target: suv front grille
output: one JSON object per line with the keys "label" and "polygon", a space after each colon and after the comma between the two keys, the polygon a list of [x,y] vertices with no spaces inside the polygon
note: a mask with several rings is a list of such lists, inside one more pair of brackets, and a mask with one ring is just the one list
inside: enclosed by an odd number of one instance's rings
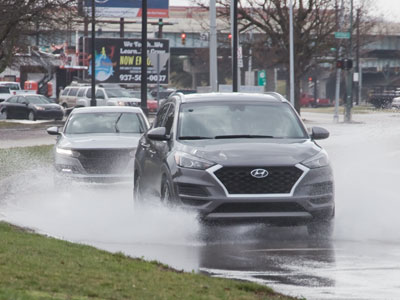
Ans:
{"label": "suv front grille", "polygon": [[75,150],[80,153],[79,160],[84,168],[88,174],[122,174],[129,173],[130,170],[127,169],[128,162],[132,159],[131,153],[134,149],[90,149],[86,150]]}
{"label": "suv front grille", "polygon": [[[214,173],[218,179],[222,182],[229,194],[289,194],[294,185],[302,175],[303,171],[296,167],[292,166],[286,167],[224,167],[218,170]],[[267,170],[269,174],[264,178],[255,178],[250,174],[252,170],[261,168]]]}

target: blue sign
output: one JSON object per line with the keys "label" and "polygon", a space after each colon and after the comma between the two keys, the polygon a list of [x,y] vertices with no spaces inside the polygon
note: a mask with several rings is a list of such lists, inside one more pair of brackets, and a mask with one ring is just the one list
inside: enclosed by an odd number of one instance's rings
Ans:
{"label": "blue sign", "polygon": [[[96,16],[101,17],[117,17],[121,18],[126,17],[141,17],[142,13],[142,0],[94,0],[95,4]],[[148,18],[168,18],[169,0],[148,0],[147,7],[148,5]],[[92,14],[91,13],[92,0],[84,0],[84,6],[88,14]]]}

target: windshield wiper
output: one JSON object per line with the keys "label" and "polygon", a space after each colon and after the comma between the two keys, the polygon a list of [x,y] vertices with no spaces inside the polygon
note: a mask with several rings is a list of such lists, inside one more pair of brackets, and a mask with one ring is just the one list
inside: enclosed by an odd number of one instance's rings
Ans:
{"label": "windshield wiper", "polygon": [[263,135],[248,135],[245,134],[241,135],[225,135],[215,136],[215,139],[223,139],[240,138],[274,138],[273,136]]}
{"label": "windshield wiper", "polygon": [[182,136],[178,138],[181,140],[193,140],[208,139],[213,139],[212,137],[198,136]]}
{"label": "windshield wiper", "polygon": [[118,123],[120,120],[123,114],[121,113],[117,119],[114,126],[116,131],[116,133],[120,133],[119,126],[118,128]]}

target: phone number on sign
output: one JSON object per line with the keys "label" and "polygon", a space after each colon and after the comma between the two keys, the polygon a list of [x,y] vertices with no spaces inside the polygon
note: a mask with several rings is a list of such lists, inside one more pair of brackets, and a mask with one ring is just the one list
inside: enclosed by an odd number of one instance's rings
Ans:
{"label": "phone number on sign", "polygon": [[[137,81],[141,81],[141,74],[134,74],[136,75],[128,74],[121,74],[119,77],[120,81],[123,82]],[[160,82],[164,82],[166,80],[167,76],[165,75],[150,75],[147,77],[147,81],[150,82],[156,82],[159,80]]]}

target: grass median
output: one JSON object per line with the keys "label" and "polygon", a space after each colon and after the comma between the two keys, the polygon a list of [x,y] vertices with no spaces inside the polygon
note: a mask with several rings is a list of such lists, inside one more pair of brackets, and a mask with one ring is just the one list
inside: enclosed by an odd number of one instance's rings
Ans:
{"label": "grass median", "polygon": [[52,161],[52,153],[53,145],[41,145],[43,146],[21,147],[0,149],[0,180],[13,175],[36,168],[50,166]]}
{"label": "grass median", "polygon": [[0,299],[236,299],[267,299],[276,300],[295,299],[274,293],[270,288],[254,283],[210,277],[200,274],[179,272],[171,269],[167,266],[154,262],[146,262],[140,259],[129,258],[119,253],[113,254],[90,247],[46,237],[0,222]]}
{"label": "grass median", "polygon": [[[288,300],[293,298],[277,294],[268,287],[248,282],[210,277],[202,274],[179,272],[159,263],[130,258],[120,253],[114,254],[88,246],[76,244],[36,234],[28,230],[22,229],[0,221],[0,299],[129,299],[247,299]],[[51,166],[53,145],[18,148],[0,149],[0,180],[37,167]]]}

